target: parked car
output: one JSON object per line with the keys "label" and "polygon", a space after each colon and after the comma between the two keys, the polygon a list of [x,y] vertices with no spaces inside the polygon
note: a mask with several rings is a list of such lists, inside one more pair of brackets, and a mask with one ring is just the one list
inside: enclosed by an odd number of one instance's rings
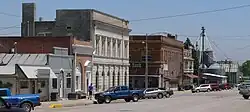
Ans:
{"label": "parked car", "polygon": [[0,98],[0,112],[26,112],[23,108],[13,107],[8,103],[1,97]]}
{"label": "parked car", "polygon": [[164,88],[158,88],[158,89],[166,91],[167,95],[166,93],[167,96],[164,96],[167,98],[173,95],[174,95],[173,89],[172,91],[169,87],[168,89]]}
{"label": "parked car", "polygon": [[250,93],[250,85],[243,85],[239,92],[239,94],[241,94],[242,95],[244,99],[249,99]]}
{"label": "parked car", "polygon": [[144,98],[155,98],[153,99],[157,98],[162,99],[164,97],[168,98],[169,97],[172,95],[173,95],[173,91],[165,89],[166,88],[146,88],[148,89],[144,89],[144,95],[145,93]]}
{"label": "parked car", "polygon": [[210,83],[212,91],[220,91],[221,90],[219,86],[220,85],[216,83],[212,83],[211,85]]}
{"label": "parked car", "polygon": [[187,85],[183,86],[184,91],[185,90],[189,90],[193,89],[194,85],[192,84]]}
{"label": "parked car", "polygon": [[193,92],[191,93],[200,92],[210,92],[212,89],[210,84],[201,84],[201,85],[191,90]]}
{"label": "parked car", "polygon": [[31,112],[31,110],[34,110],[34,107],[39,106],[41,105],[40,100],[40,95],[38,94],[23,94],[15,95],[11,95],[11,91],[7,88],[0,88],[0,97],[5,100],[8,104],[10,104],[11,107],[16,107],[25,109],[26,112]]}
{"label": "parked car", "polygon": [[231,85],[227,83],[223,83],[225,84],[220,84],[220,89],[225,90],[227,90],[232,89]]}
{"label": "parked car", "polygon": [[133,102],[137,102],[140,98],[144,97],[144,95],[143,90],[130,90],[128,86],[114,86],[103,92],[97,93],[94,95],[94,97],[97,103],[101,104],[105,102],[106,103],[110,103],[112,100],[123,99],[127,102],[130,102],[132,100]]}

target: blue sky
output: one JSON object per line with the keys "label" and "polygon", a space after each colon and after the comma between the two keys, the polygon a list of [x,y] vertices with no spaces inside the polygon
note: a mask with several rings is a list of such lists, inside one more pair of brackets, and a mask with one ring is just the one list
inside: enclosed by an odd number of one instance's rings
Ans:
{"label": "blue sky", "polygon": [[[180,35],[177,39],[181,40],[185,40],[186,36],[182,35],[188,35],[192,41],[195,41],[201,32],[202,25],[206,28],[206,32],[210,40],[214,41],[212,45],[217,60],[225,59],[224,53],[228,57],[241,62],[250,58],[250,52],[248,52],[250,48],[250,31],[249,33],[250,25],[250,12],[249,14],[250,7],[238,9],[206,14],[173,18],[147,21],[134,22],[130,22],[130,26],[132,30],[132,34],[144,33],[167,32]],[[250,0],[180,0],[1,0],[0,12],[3,12],[21,16],[21,2],[35,2],[37,6],[37,18],[42,16],[44,20],[53,20],[55,17],[55,10],[68,8],[81,9],[92,8],[129,20],[154,17],[169,16],[179,14],[188,13],[232,7],[237,6],[250,4]],[[12,17],[4,15],[0,15],[1,19],[0,26],[0,35],[7,34],[16,35],[20,34],[20,28],[13,28],[1,30],[1,27],[15,26],[20,24],[21,18],[19,17]]]}

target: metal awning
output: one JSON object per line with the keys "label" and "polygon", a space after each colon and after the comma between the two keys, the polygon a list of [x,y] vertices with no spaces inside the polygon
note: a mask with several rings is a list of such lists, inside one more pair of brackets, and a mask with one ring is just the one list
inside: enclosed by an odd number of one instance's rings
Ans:
{"label": "metal awning", "polygon": [[222,78],[227,78],[227,76],[224,76],[215,74],[207,73],[203,73],[203,75],[215,77]]}
{"label": "metal awning", "polygon": [[38,71],[42,71],[40,70],[45,71],[49,71],[49,78],[57,78],[57,77],[50,67],[40,66],[19,66],[23,72],[26,77],[30,79],[35,79],[40,77],[37,76],[41,74],[38,73]]}

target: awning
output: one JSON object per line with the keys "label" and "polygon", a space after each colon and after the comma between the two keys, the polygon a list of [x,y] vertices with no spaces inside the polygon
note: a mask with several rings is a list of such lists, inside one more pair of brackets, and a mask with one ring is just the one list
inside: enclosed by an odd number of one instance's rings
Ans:
{"label": "awning", "polygon": [[227,78],[227,76],[224,76],[215,74],[207,73],[203,73],[203,75],[215,77],[223,78]]}
{"label": "awning", "polygon": [[192,78],[198,78],[198,76],[191,74],[185,74],[185,76]]}
{"label": "awning", "polygon": [[49,70],[49,78],[57,78],[57,77],[50,67],[40,66],[19,66],[23,72],[24,74],[24,76],[25,74],[27,78],[32,79],[33,78],[34,79],[38,78],[38,74],[39,76],[38,71],[41,70]]}
{"label": "awning", "polygon": [[14,75],[15,73],[15,66],[0,66],[0,75]]}

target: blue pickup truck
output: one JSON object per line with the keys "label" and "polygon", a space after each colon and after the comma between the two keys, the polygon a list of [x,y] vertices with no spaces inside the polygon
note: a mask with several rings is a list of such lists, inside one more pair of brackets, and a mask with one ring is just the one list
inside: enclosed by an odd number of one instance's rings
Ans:
{"label": "blue pickup truck", "polygon": [[97,103],[101,104],[105,102],[106,103],[110,103],[112,100],[123,99],[127,102],[130,102],[132,100],[133,102],[137,102],[140,98],[144,97],[144,95],[143,90],[130,90],[128,86],[113,86],[115,87],[111,87],[107,90],[103,92],[98,93],[94,94],[96,95],[94,96],[97,102]]}
{"label": "blue pickup truck", "polygon": [[40,95],[38,94],[23,94],[15,95],[11,95],[11,91],[7,88],[0,88],[0,97],[5,100],[8,104],[10,104],[11,107],[17,107],[22,108],[27,112],[31,112],[29,111],[34,110],[34,107],[39,106],[41,105],[40,100]]}

